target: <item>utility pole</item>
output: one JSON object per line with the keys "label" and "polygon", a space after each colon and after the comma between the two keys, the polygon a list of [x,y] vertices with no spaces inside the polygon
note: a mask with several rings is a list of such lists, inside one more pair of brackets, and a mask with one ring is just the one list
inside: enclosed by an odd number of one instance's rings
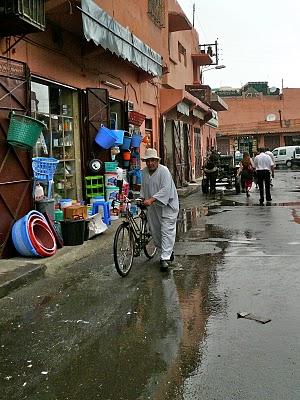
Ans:
{"label": "utility pole", "polygon": [[195,3],[193,3],[193,13],[192,24],[194,28],[195,16]]}

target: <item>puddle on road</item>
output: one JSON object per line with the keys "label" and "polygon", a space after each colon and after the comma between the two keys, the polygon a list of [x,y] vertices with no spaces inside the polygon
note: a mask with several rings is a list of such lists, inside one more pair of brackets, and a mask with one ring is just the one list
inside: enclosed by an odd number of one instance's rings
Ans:
{"label": "puddle on road", "polygon": [[[203,242],[213,238],[217,238],[216,241],[220,242],[218,246],[222,248],[222,238],[224,242],[230,237],[229,233],[212,224],[208,224],[205,218],[211,215],[217,214],[222,211],[219,206],[214,206],[212,207],[181,209],[179,215],[177,225],[177,235],[176,240],[178,249],[182,249],[184,246],[179,244],[183,241],[187,247],[190,244],[192,252],[194,255],[198,252],[195,250],[196,242]],[[202,249],[198,255],[205,253],[209,253],[210,246],[208,245],[206,250]],[[183,253],[187,256],[188,250]],[[223,210],[224,212],[229,210]]]}
{"label": "puddle on road", "polygon": [[[234,206],[255,207],[263,207],[258,203],[253,203],[249,202],[245,203],[238,202],[234,200],[225,199],[220,201],[220,206],[229,206],[236,207]],[[292,202],[286,201],[288,202],[272,202],[267,206],[295,206],[300,207],[300,201],[290,201]],[[266,201],[264,204],[265,204],[266,207]]]}

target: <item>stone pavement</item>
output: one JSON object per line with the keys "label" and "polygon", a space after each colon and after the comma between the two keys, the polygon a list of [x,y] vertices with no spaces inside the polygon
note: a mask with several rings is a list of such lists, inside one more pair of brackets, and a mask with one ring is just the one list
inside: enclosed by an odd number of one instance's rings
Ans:
{"label": "stone pavement", "polygon": [[[112,226],[103,233],[87,241],[82,245],[78,246],[66,246],[58,250],[54,256],[47,258],[16,257],[9,259],[0,259],[0,298],[8,295],[13,290],[32,281],[37,278],[43,276],[47,273],[55,273],[61,268],[74,262],[88,257],[96,253],[101,253],[101,249],[106,249],[112,245],[113,237],[116,229],[120,221],[113,221]],[[201,181],[189,184],[185,187],[178,189],[178,194],[180,198],[184,198],[200,190]]]}

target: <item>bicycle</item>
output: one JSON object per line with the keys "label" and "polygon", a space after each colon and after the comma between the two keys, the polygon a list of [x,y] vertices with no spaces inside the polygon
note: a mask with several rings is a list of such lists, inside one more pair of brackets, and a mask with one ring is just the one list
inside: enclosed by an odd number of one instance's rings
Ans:
{"label": "bicycle", "polygon": [[131,206],[134,201],[127,198],[125,200],[120,202],[120,206],[124,208],[121,215],[126,218],[117,229],[114,238],[113,250],[115,267],[118,273],[124,278],[130,272],[133,262],[133,258],[140,256],[142,251],[148,259],[152,259],[155,255],[157,251],[157,248],[154,243],[149,227],[146,212],[146,206],[143,205],[142,199],[136,199],[135,202],[140,211],[138,215],[134,216],[130,209]]}

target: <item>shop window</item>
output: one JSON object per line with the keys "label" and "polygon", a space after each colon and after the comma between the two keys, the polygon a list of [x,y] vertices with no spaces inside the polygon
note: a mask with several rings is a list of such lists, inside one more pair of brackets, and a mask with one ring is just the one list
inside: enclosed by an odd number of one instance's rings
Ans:
{"label": "shop window", "polygon": [[178,42],[178,58],[180,63],[183,63],[186,67],[187,63],[186,54],[186,50],[180,42]]}
{"label": "shop window", "polygon": [[148,14],[156,25],[160,27],[164,27],[165,25],[165,0],[148,0]]}
{"label": "shop window", "polygon": [[54,178],[54,197],[57,201],[63,198],[69,198],[76,199],[78,195],[77,190],[76,179],[78,167],[76,164],[77,146],[79,146],[77,138],[80,133],[75,134],[74,123],[75,116],[74,109],[74,103],[77,99],[77,95],[76,91],[59,85],[36,82],[31,82],[31,110],[33,117],[45,123],[47,127],[42,133],[34,149],[33,155],[36,157],[53,157],[60,160]]}
{"label": "shop window", "polygon": [[146,147],[148,147],[152,148],[153,146],[153,132],[152,119],[148,118],[146,118],[145,121],[145,137],[146,137],[145,141]]}
{"label": "shop window", "polygon": [[123,104],[121,101],[114,99],[110,98],[109,102],[110,112],[110,128],[113,129],[122,129],[124,124],[123,121]]}

